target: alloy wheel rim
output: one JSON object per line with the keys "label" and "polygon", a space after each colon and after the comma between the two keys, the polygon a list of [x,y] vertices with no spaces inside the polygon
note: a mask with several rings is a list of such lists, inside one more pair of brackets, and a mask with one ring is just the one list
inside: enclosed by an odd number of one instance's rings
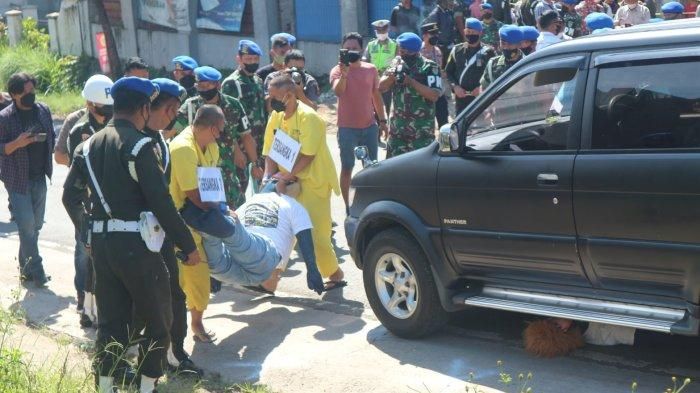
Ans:
{"label": "alloy wheel rim", "polygon": [[375,270],[375,287],[380,300],[385,309],[394,317],[401,319],[408,319],[414,314],[417,307],[418,295],[418,288],[415,275],[410,265],[400,255],[393,253],[388,253],[381,256]]}

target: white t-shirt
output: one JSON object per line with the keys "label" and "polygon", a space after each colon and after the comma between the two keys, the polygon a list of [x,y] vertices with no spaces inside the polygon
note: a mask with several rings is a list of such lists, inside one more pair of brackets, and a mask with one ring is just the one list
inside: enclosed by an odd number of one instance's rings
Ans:
{"label": "white t-shirt", "polygon": [[239,219],[249,232],[261,235],[271,240],[281,257],[281,262],[286,264],[291,254],[295,240],[295,236],[300,232],[312,228],[311,220],[305,208],[292,198],[285,195],[279,195],[273,192],[255,195],[235,211]]}

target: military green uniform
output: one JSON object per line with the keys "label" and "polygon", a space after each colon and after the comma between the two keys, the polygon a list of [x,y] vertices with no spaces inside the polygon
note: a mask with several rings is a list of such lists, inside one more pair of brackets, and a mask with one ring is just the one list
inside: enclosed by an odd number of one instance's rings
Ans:
{"label": "military green uniform", "polygon": [[[387,143],[387,158],[397,156],[426,146],[434,141],[435,119],[435,103],[424,98],[414,89],[406,84],[399,85],[397,82],[392,88],[392,96],[394,104],[389,129],[389,139]],[[409,68],[404,63],[404,68],[409,76],[422,84],[441,92],[442,88],[442,82],[438,65],[432,61],[419,56],[415,64]],[[392,64],[387,70],[385,74],[394,73],[396,64]]]}
{"label": "military green uniform", "polygon": [[504,26],[504,24],[497,20],[493,20],[491,24],[483,23],[483,34],[481,40],[481,42],[488,45],[493,47],[497,51],[499,51],[500,45],[500,39],[499,32],[500,28]]}
{"label": "military green uniform", "polygon": [[572,12],[562,11],[561,13],[564,26],[564,34],[569,36],[573,38],[579,37],[583,35],[582,29],[583,21],[581,16],[577,12]]}
{"label": "military green uniform", "polygon": [[222,87],[222,93],[238,99],[243,106],[249,121],[252,135],[257,145],[257,156],[262,160],[262,149],[264,142],[264,135],[267,122],[267,113],[265,105],[265,98],[263,90],[263,82],[261,78],[255,74],[249,76],[240,70],[236,70],[228,77],[224,81]]}
{"label": "military green uniform", "polygon": [[511,67],[524,56],[520,53],[518,60],[512,62],[506,60],[504,55],[497,56],[490,59],[486,66],[486,68],[480,82],[482,89],[486,89],[491,83],[497,79],[502,75]]}
{"label": "military green uniform", "polygon": [[[220,161],[219,165],[222,169],[228,205],[234,210],[245,202],[245,193],[241,188],[234,159],[234,145],[241,136],[251,132],[250,123],[243,106],[236,98],[220,93],[218,103],[224,114],[225,120],[225,128],[217,142],[220,154]],[[178,133],[192,123],[198,109],[205,104],[204,100],[199,96],[188,99],[180,108],[174,128]]]}

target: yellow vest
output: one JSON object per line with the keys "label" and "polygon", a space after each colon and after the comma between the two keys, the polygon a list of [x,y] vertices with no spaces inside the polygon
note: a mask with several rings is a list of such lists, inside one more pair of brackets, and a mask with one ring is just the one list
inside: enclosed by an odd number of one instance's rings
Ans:
{"label": "yellow vest", "polygon": [[368,44],[367,49],[371,62],[377,69],[380,75],[387,69],[396,55],[397,48],[397,44],[393,39],[388,39],[388,44],[380,44],[376,38]]}

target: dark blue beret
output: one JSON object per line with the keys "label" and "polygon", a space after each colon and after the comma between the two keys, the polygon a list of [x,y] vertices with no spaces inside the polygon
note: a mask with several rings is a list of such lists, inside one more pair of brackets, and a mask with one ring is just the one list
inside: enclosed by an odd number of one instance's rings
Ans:
{"label": "dark blue beret", "polygon": [[399,46],[403,49],[412,52],[420,52],[422,45],[422,41],[420,37],[414,33],[406,32],[398,36],[396,40]]}
{"label": "dark blue beret", "polygon": [[152,101],[159,95],[159,87],[147,79],[136,77],[123,77],[116,81],[112,87],[110,92],[115,101],[117,101],[119,93],[129,91],[140,93],[147,97]]}
{"label": "dark blue beret", "polygon": [[614,24],[613,19],[606,14],[597,12],[589,14],[585,19],[585,22],[588,30],[592,32],[598,29],[608,28],[612,29]]}
{"label": "dark blue beret", "polygon": [[665,4],[661,7],[662,13],[664,13],[679,14],[684,12],[684,7],[681,3],[674,1]]}
{"label": "dark blue beret", "polygon": [[524,38],[523,37],[523,33],[518,26],[512,25],[505,25],[499,29],[499,34],[501,41],[510,44],[518,44],[522,42]]}
{"label": "dark blue beret", "polygon": [[523,34],[523,40],[528,41],[535,41],[537,40],[539,36],[539,32],[535,27],[531,26],[521,26],[520,28]]}
{"label": "dark blue beret", "polygon": [[174,81],[170,79],[164,78],[157,78],[150,81],[154,84],[159,87],[160,94],[167,94],[174,97],[179,99],[182,103],[187,97],[187,93],[185,89],[181,85]]}
{"label": "dark blue beret", "polygon": [[219,71],[212,67],[207,66],[197,67],[194,71],[196,81],[201,82],[208,82],[206,81],[217,82],[222,79],[222,75]]}
{"label": "dark blue beret", "polygon": [[481,21],[480,21],[476,18],[470,17],[472,18],[467,18],[465,21],[465,27],[474,30],[479,31],[483,31],[483,25]]}
{"label": "dark blue beret", "polygon": [[192,58],[188,56],[176,56],[172,61],[175,65],[175,69],[185,70],[189,70],[189,71],[193,70],[198,67],[198,63]]}
{"label": "dark blue beret", "polygon": [[249,40],[240,40],[238,47],[238,55],[253,55],[262,56],[262,51],[260,47],[254,42]]}

